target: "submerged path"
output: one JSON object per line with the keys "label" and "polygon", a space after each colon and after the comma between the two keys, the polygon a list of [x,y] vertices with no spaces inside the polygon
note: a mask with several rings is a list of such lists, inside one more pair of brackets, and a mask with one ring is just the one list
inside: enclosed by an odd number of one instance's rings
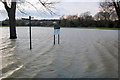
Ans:
{"label": "submerged path", "polygon": [[61,31],[61,36],[60,45],[53,45],[53,29],[51,28],[39,28],[35,27],[33,28],[32,29],[32,35],[33,49],[29,51],[29,37],[28,32],[29,34],[28,28],[17,28],[18,35],[18,39],[16,40],[12,40],[8,39],[9,37],[9,28],[0,28],[0,33],[2,30],[2,34],[0,37],[0,46],[2,62],[2,67],[0,67],[0,68],[2,72],[1,78],[9,77],[12,78],[114,78],[118,77],[118,30],[109,30],[89,29],[67,29],[63,28]]}

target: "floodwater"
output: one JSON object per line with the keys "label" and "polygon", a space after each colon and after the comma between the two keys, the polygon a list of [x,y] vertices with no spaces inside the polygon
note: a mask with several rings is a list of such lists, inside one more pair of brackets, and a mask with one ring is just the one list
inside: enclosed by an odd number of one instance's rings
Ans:
{"label": "floodwater", "polygon": [[32,50],[29,49],[29,28],[27,27],[17,27],[17,31],[18,37],[16,40],[10,40],[9,37],[9,28],[5,27],[4,28],[0,28],[0,52],[1,50],[0,57],[0,62],[1,64],[0,69],[2,73],[0,78],[117,78],[118,76],[118,30],[112,30],[92,29],[86,29],[62,28],[61,30],[60,41],[60,45],[56,44],[57,45],[53,45],[53,28],[50,28],[32,27]]}

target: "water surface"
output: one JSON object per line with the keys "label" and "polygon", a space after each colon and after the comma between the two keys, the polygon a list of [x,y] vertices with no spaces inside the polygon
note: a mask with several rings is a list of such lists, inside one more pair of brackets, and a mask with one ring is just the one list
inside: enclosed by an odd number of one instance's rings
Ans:
{"label": "water surface", "polygon": [[[31,51],[29,48],[29,28],[27,27],[17,27],[17,32],[18,38],[15,40],[10,40],[9,37],[9,28],[5,27],[1,28],[0,29],[0,50],[1,52],[0,61],[2,61],[0,69],[2,72],[1,78],[7,78],[5,77],[16,78],[114,78],[118,77],[118,30],[110,30],[90,29],[77,29],[71,28],[73,29],[66,28],[62,28],[61,30],[60,41],[60,45],[56,44],[57,45],[53,45],[53,28],[47,28],[33,27],[32,30],[32,45],[33,49]],[[57,38],[56,41],[57,43]]]}

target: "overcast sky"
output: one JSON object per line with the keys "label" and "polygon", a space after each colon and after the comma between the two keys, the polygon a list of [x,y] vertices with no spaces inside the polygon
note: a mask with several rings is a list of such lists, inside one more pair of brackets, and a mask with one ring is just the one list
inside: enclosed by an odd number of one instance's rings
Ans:
{"label": "overcast sky", "polygon": [[[73,14],[81,15],[79,14],[83,13],[87,11],[90,11],[92,15],[95,15],[99,10],[99,1],[101,0],[57,0],[60,1],[60,3],[56,4],[56,8],[57,9],[53,10],[56,14],[57,15],[51,15],[47,13],[41,11],[37,12],[34,8],[25,7],[26,5],[21,7],[21,8],[25,8],[25,10],[24,10],[27,14],[28,15],[23,14],[18,11],[17,12],[16,16],[17,16],[16,18],[28,17],[29,15],[32,16],[33,16],[38,19],[43,19],[50,18],[48,19],[53,18],[51,19],[56,18],[58,18],[63,15],[75,15]],[[3,20],[7,18],[7,14],[4,8],[4,6],[1,2],[0,5],[0,11],[1,9],[0,13],[1,11],[0,16],[0,20]],[[42,9],[39,5],[39,8],[36,4],[36,7],[38,7],[38,10]],[[56,0],[52,0],[55,1],[56,1]],[[34,1],[36,0],[32,0]]]}

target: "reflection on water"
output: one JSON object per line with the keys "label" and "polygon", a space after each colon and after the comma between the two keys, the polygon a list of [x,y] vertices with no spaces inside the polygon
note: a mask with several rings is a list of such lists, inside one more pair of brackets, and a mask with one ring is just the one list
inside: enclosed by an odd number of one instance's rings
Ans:
{"label": "reflection on water", "polygon": [[83,29],[62,29],[61,32],[61,38],[60,45],[53,45],[53,29],[51,28],[38,28],[36,27],[32,28],[32,41],[33,49],[29,51],[29,32],[27,27],[25,28],[19,28],[21,27],[17,28],[18,39],[14,40],[10,40],[9,37],[9,29],[7,28],[0,28],[0,33],[3,35],[0,35],[0,48],[1,54],[0,58],[2,62],[2,67],[0,67],[0,69],[2,72],[1,78],[9,77],[26,78],[47,78],[45,77],[52,78],[82,78],[86,77],[97,78],[113,78],[118,77],[117,71],[118,71],[118,42],[118,31],[116,30],[111,30]]}

